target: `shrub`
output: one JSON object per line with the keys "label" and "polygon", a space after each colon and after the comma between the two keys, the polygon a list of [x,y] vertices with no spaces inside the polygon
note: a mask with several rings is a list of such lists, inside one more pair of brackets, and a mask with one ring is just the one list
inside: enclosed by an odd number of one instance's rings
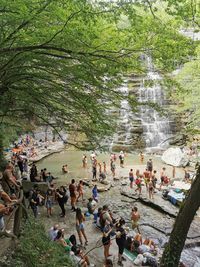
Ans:
{"label": "shrub", "polygon": [[24,228],[20,237],[20,242],[18,244],[10,262],[10,266],[21,267],[47,267],[45,266],[52,267],[72,267],[76,265],[72,261],[69,256],[65,251],[63,247],[55,242],[51,241],[50,240],[47,235],[44,225],[40,222],[33,220],[32,222],[28,221],[25,223]]}

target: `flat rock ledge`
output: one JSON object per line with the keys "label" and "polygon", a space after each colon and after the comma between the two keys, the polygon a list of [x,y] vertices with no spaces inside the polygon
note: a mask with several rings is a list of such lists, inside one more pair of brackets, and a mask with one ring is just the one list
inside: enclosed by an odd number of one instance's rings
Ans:
{"label": "flat rock ledge", "polygon": [[127,192],[129,191],[125,188],[122,188],[120,192],[121,194],[122,195],[135,200],[135,201],[139,201],[143,204],[148,206],[167,215],[168,215],[173,218],[177,218],[176,217],[178,213],[179,209],[171,204],[170,202],[166,201],[161,198],[160,197],[159,201],[156,199],[153,201],[141,195],[142,196],[138,196],[136,193],[132,192]]}

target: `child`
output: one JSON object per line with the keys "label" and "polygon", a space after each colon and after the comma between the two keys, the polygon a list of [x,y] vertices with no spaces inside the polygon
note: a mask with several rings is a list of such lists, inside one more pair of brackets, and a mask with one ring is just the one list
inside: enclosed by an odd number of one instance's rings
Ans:
{"label": "child", "polygon": [[141,183],[141,177],[137,177],[135,183],[137,187],[135,190],[135,192],[138,191],[140,196],[142,190]]}

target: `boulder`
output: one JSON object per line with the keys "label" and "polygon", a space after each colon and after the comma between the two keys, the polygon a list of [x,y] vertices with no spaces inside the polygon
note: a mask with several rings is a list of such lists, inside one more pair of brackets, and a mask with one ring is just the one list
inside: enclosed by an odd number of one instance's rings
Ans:
{"label": "boulder", "polygon": [[161,158],[163,162],[165,162],[167,164],[178,167],[184,167],[188,165],[189,161],[189,160],[188,156],[184,153],[182,151],[179,147],[173,147],[175,148],[170,148],[166,150],[163,154]]}
{"label": "boulder", "polygon": [[97,188],[98,192],[103,192],[108,191],[111,187],[111,185],[105,186],[103,186],[97,185]]}
{"label": "boulder", "polygon": [[110,181],[105,180],[102,180],[101,183],[107,185],[111,184],[108,182]]}

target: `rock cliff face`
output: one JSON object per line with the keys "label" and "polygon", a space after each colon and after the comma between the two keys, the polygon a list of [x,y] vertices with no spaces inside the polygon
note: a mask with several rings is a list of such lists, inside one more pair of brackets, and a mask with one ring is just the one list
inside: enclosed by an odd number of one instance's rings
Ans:
{"label": "rock cliff face", "polygon": [[[127,100],[123,100],[121,104],[121,109],[117,112],[118,122],[118,127],[115,135],[113,139],[112,147],[112,151],[115,152],[123,151],[127,152],[131,152],[135,150],[141,149],[145,147],[145,141],[143,137],[143,127],[138,112],[134,112],[133,109],[136,107],[131,107]],[[121,92],[127,95],[131,95],[136,98],[138,98],[138,91],[140,87],[141,81],[141,76],[132,75],[128,77],[126,82],[120,89]]]}

